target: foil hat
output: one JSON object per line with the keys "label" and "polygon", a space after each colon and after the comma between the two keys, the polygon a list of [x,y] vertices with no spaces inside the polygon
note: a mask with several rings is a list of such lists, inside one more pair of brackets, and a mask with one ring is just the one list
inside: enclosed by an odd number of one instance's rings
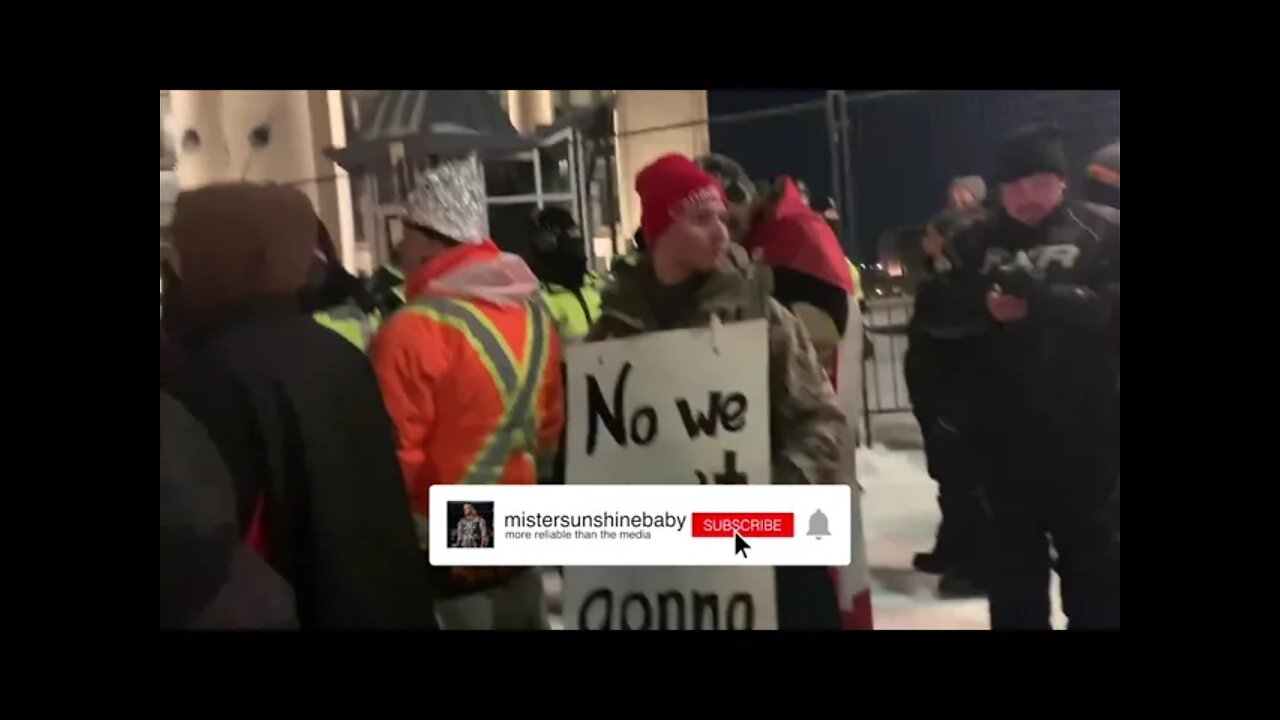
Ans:
{"label": "foil hat", "polygon": [[486,197],[480,165],[476,157],[472,155],[465,158],[444,161],[421,174],[414,189],[406,202],[406,218],[410,223],[427,228],[463,244],[480,244],[488,237]]}

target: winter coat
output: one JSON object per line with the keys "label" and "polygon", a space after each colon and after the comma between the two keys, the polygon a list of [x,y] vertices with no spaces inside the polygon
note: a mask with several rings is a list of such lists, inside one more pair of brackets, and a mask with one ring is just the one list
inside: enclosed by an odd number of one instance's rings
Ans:
{"label": "winter coat", "polygon": [[987,310],[985,296],[990,284],[980,273],[955,271],[962,261],[955,252],[953,238],[983,221],[983,211],[960,213],[952,211],[956,222],[946,228],[948,242],[942,258],[926,258],[921,280],[916,289],[912,316],[908,328],[908,349],[904,359],[904,375],[913,408],[925,431],[957,435],[974,424],[980,399],[969,379],[974,364],[981,362],[981,337],[995,327],[995,322]]}
{"label": "winter coat", "polygon": [[[560,347],[553,319],[537,299],[538,281],[523,261],[487,241],[479,245],[458,245],[427,263],[408,283],[408,304],[385,323],[369,352],[395,428],[402,480],[408,491],[420,548],[428,548],[429,488],[437,484],[536,484],[540,474],[549,475],[565,419]],[[458,568],[437,578],[440,597],[470,594],[501,583],[515,575],[512,570]]]}
{"label": "winter coat", "polygon": [[160,628],[165,629],[295,629],[298,624],[290,585],[261,558],[242,543],[235,509],[235,489],[224,463],[200,424],[176,399],[162,391],[159,404],[160,426]]}
{"label": "winter coat", "polygon": [[[729,255],[717,270],[684,286],[665,288],[658,285],[648,258],[633,266],[618,267],[614,281],[604,290],[602,316],[588,336],[587,342],[627,337],[657,331],[707,326],[714,315],[724,323],[763,318],[768,320],[771,449],[773,484],[809,484],[837,482],[841,466],[841,443],[847,439],[846,418],[837,405],[836,396],[803,324],[771,296],[768,269],[751,263],[742,247],[730,246]],[[836,629],[841,626],[834,583],[827,568],[783,567],[775,569],[780,629]]]}
{"label": "winter coat", "polygon": [[394,433],[369,362],[357,348],[284,302],[248,309],[196,344],[193,354],[199,359],[226,367],[247,388],[270,460],[272,481],[266,493],[265,516],[266,545],[272,564],[281,569],[295,587],[303,627],[413,629],[436,627],[426,566],[416,547],[407,498],[395,456]]}
{"label": "winter coat", "polygon": [[266,445],[248,390],[228,371],[216,363],[198,362],[180,352],[161,334],[160,388],[182,404],[185,410],[199,421],[215,446],[231,475],[235,490],[237,521],[242,537],[248,534],[258,505],[265,490],[271,483],[271,467]]}
{"label": "winter coat", "polygon": [[983,336],[983,359],[973,365],[990,428],[1007,436],[1010,432],[1043,450],[1076,447],[1118,433],[1115,366],[1118,350],[1118,309],[1120,289],[1120,226],[1083,203],[1065,203],[1035,227],[1027,227],[1000,212],[957,238],[956,246],[962,260],[960,272],[978,272],[987,289],[998,284],[1005,293],[1022,297],[1030,303],[1027,317],[1019,322],[992,323],[992,330]]}
{"label": "winter coat", "polygon": [[[166,312],[180,349],[198,366],[219,368],[243,388],[252,410],[239,424],[257,427],[269,472],[258,515],[269,562],[293,585],[301,628],[354,628],[416,629],[436,627],[426,564],[416,548],[408,503],[396,461],[393,431],[372,370],[364,355],[339,335],[317,324],[300,306],[308,269],[312,266],[319,222],[307,198],[295,189],[239,184],[204,188],[179,196],[174,219],[174,240],[183,262],[183,283],[174,298],[177,312]],[[232,437],[233,429],[220,427],[211,434]]]}
{"label": "winter coat", "polygon": [[614,280],[603,292],[601,317],[588,336],[590,342],[670,329],[706,327],[714,314],[724,323],[764,317],[769,321],[769,366],[774,475],[773,484],[812,484],[829,482],[839,463],[839,442],[846,420],[836,405],[834,392],[802,323],[769,295],[768,269],[752,264],[741,248],[731,245],[728,257],[720,267],[689,288],[659,288],[647,258],[634,266],[620,268]]}
{"label": "winter coat", "polygon": [[[483,271],[509,259],[529,272],[523,262],[489,242],[482,246],[460,245],[429,263],[410,282],[409,305],[390,320],[376,338],[370,355],[397,430],[399,459],[416,515],[426,521],[428,489],[433,485],[466,482],[536,484],[536,460],[554,453],[563,421],[563,389],[559,372],[560,352],[550,315],[536,303],[538,283],[530,272],[522,285],[508,285],[501,269],[491,276]],[[536,422],[535,448],[515,448],[495,462],[493,478],[471,477],[474,466],[495,433],[510,433],[503,424],[509,397],[527,382],[534,384],[526,418],[516,418],[514,427]],[[518,369],[539,340],[542,361],[512,388],[500,386],[508,379],[489,370],[501,360],[490,356],[489,345],[473,335],[461,312],[478,311],[513,353],[512,364]],[[441,282],[462,272],[484,272],[483,282],[472,291],[461,288],[445,289]],[[509,287],[519,290],[509,302],[489,293]],[[531,336],[528,332],[534,320],[540,320]]]}

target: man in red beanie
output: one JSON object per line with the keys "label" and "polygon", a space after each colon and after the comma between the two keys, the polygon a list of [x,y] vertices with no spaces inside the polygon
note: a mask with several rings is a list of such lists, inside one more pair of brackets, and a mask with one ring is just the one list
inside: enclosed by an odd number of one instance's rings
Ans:
{"label": "man in red beanie", "polygon": [[[804,326],[772,297],[768,269],[753,264],[742,247],[730,243],[725,192],[716,179],[682,155],[666,155],[639,172],[635,186],[642,200],[642,226],[649,250],[636,264],[617,267],[614,282],[603,292],[601,316],[587,341],[626,337],[649,332],[708,326],[714,316],[724,323],[766,318],[769,325],[769,379],[774,484],[832,483],[840,465],[840,440],[846,432],[846,421]],[[776,568],[778,620],[780,629],[839,629],[840,623],[836,594],[826,568]]]}

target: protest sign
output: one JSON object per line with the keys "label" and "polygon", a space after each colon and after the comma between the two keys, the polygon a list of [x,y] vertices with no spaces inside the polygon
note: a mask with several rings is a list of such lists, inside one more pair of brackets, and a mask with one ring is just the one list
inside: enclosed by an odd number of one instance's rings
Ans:
{"label": "protest sign", "polygon": [[[574,346],[567,349],[567,484],[768,484],[771,480],[769,419],[767,322],[759,320],[706,328],[651,333],[632,338]],[[564,613],[566,629],[771,629],[777,627],[774,570],[764,567],[566,567]]]}

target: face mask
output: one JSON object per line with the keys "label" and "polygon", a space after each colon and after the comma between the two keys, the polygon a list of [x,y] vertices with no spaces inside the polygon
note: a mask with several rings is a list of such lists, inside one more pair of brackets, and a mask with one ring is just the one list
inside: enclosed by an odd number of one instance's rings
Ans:
{"label": "face mask", "polygon": [[547,265],[551,282],[569,288],[578,288],[582,286],[584,281],[584,276],[587,270],[587,259],[582,256],[569,256],[561,255],[556,257]]}

